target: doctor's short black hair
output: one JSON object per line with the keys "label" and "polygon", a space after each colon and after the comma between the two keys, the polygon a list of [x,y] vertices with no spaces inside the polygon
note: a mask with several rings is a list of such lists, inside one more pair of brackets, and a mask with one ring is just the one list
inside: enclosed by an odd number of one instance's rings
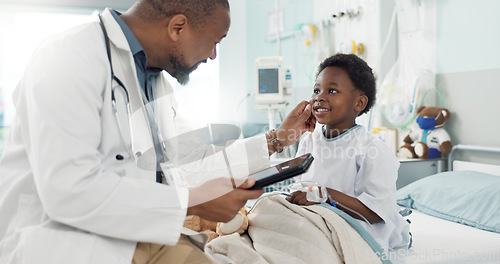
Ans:
{"label": "doctor's short black hair", "polygon": [[334,66],[342,68],[348,73],[349,77],[355,88],[365,93],[368,98],[367,104],[364,110],[358,114],[361,115],[368,112],[374,104],[376,99],[376,83],[374,75],[372,70],[364,60],[354,54],[343,54],[339,53],[327,58],[319,65],[318,70],[316,74],[316,79],[324,69],[328,67]]}
{"label": "doctor's short black hair", "polygon": [[149,11],[143,14],[143,19],[150,21],[156,21],[171,17],[178,14],[183,14],[186,16],[193,27],[200,27],[206,20],[212,16],[217,7],[222,7],[227,10],[230,9],[228,0],[140,0],[135,3],[141,5],[145,2],[150,5]]}

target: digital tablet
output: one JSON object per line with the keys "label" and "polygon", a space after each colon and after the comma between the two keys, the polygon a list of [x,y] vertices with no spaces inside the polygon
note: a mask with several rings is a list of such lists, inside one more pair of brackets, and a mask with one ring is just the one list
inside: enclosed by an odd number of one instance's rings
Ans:
{"label": "digital tablet", "polygon": [[267,186],[290,178],[301,174],[307,171],[311,164],[314,158],[310,153],[301,156],[285,162],[281,163],[277,165],[252,174],[248,176],[256,179],[255,185],[248,189],[261,189]]}

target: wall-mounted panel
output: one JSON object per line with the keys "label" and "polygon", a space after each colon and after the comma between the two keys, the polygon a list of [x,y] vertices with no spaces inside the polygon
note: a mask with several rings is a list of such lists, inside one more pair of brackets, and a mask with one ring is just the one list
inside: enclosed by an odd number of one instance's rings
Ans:
{"label": "wall-mounted panel", "polygon": [[500,68],[500,28],[500,17],[497,12],[500,10],[500,1],[494,0],[478,0],[474,1],[464,0],[440,0],[436,1],[437,15],[437,73],[446,73],[476,71]]}

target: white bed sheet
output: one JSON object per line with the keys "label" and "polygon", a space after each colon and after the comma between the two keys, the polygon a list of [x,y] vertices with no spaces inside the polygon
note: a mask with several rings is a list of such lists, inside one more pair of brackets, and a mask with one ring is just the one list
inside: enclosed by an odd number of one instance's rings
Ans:
{"label": "white bed sheet", "polygon": [[411,249],[401,249],[390,252],[390,259],[394,264],[403,263],[411,264],[414,263],[441,263],[465,264],[478,263],[500,263],[500,234],[481,230],[468,226],[448,221],[428,215],[413,209],[413,213],[407,217],[411,221],[410,230],[413,235],[413,245]]}

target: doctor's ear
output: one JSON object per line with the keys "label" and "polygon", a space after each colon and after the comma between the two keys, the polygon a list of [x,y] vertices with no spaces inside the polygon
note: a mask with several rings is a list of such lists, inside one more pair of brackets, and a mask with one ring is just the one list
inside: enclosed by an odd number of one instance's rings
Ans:
{"label": "doctor's ear", "polygon": [[172,40],[176,41],[180,39],[180,35],[185,31],[188,23],[188,20],[186,16],[182,14],[178,14],[173,16],[170,20],[168,24],[168,34]]}

